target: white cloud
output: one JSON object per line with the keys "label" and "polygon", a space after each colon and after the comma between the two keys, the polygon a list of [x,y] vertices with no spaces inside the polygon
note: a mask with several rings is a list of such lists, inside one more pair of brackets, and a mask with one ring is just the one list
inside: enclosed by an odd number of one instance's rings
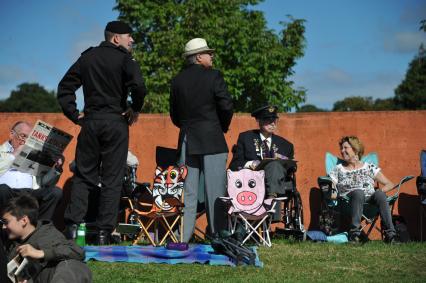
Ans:
{"label": "white cloud", "polygon": [[419,31],[415,32],[397,32],[388,37],[384,41],[384,47],[386,51],[401,53],[415,53],[418,49],[421,43],[426,43],[426,33]]}
{"label": "white cloud", "polygon": [[104,38],[104,28],[99,25],[95,24],[93,24],[89,30],[80,34],[77,38],[73,45],[71,47],[69,55],[71,61],[73,61],[77,60],[81,53],[87,49],[87,48],[97,46]]}
{"label": "white cloud", "polygon": [[375,74],[365,74],[353,73],[333,67],[322,71],[306,71],[292,78],[297,86],[304,86],[307,90],[307,99],[306,104],[313,104],[320,108],[331,109],[336,101],[341,100],[349,96],[370,96],[374,99],[381,98],[388,98],[394,96],[394,90],[403,79],[404,74],[393,72],[383,72]]}
{"label": "white cloud", "polygon": [[339,84],[343,84],[343,85],[351,82],[352,80],[351,75],[345,71],[339,68],[333,67],[329,69],[324,73],[325,78],[334,83]]}

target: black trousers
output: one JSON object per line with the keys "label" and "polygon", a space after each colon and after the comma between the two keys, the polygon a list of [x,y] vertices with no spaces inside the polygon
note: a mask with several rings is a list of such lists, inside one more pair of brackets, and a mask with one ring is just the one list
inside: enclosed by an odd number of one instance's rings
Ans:
{"label": "black trousers", "polygon": [[88,208],[88,200],[89,192],[97,187],[101,179],[102,187],[99,196],[99,201],[98,214],[96,220],[96,225],[99,230],[105,230],[112,231],[116,225],[120,198],[124,175],[128,149],[128,126],[124,118],[118,116],[117,119],[89,119],[85,118],[82,122],[80,133],[78,137],[75,162],[76,162],[76,170],[73,181],[70,202],[65,211],[64,219],[66,224],[78,224],[83,222]]}
{"label": "black trousers", "polygon": [[3,244],[3,241],[6,236],[3,232],[3,228],[0,232],[0,282],[8,282],[9,279],[7,275],[7,260],[5,248]]}
{"label": "black trousers", "polygon": [[32,196],[37,199],[39,206],[39,219],[45,219],[52,220],[55,210],[62,198],[62,190],[57,187],[45,188],[41,188],[36,190],[30,189],[13,189],[6,185],[1,183],[0,188],[0,208],[4,207],[9,201],[9,200],[22,194],[26,193]]}
{"label": "black trousers", "polygon": [[286,169],[284,167],[280,162],[276,161],[272,161],[267,164],[264,169],[265,173],[265,177],[266,193],[267,195],[276,194],[284,194],[285,192],[284,188],[284,184],[287,173]]}

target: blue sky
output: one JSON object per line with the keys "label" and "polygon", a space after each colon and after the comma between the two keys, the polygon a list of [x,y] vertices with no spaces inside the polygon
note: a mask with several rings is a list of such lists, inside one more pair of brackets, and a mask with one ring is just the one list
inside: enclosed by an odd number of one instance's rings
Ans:
{"label": "blue sky", "polygon": [[[298,60],[293,79],[296,85],[307,89],[307,103],[311,103],[323,108],[331,109],[334,102],[348,96],[371,96],[375,98],[384,98],[394,96],[394,90],[403,79],[409,63],[415,55],[421,42],[426,43],[426,33],[419,31],[419,21],[426,18],[426,1],[416,0],[289,0],[267,0],[256,7],[264,12],[270,28],[278,30],[280,21],[285,21],[288,14],[306,20],[306,32],[307,46],[304,57]],[[118,12],[113,10],[116,1],[110,0],[46,0],[42,1],[30,0],[1,0],[0,5],[0,24],[3,28],[2,45],[0,55],[0,99],[6,98],[17,85],[23,82],[37,82],[51,90],[56,89],[58,82],[69,67],[87,47],[96,45],[102,40],[104,27],[107,22],[117,18]]]}

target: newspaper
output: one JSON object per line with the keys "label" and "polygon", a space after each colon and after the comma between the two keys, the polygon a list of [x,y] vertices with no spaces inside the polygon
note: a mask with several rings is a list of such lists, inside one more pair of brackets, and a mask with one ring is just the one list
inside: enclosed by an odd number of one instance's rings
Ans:
{"label": "newspaper", "polygon": [[7,265],[7,273],[10,280],[15,283],[16,283],[22,280],[20,279],[25,279],[28,275],[24,269],[27,266],[28,262],[27,258],[23,258],[19,255],[18,255],[10,261]]}
{"label": "newspaper", "polygon": [[12,167],[23,173],[28,173],[34,176],[40,176],[45,174],[54,166],[56,162],[62,155],[66,147],[73,137],[73,136],[38,119],[26,142],[22,150],[13,162]]}

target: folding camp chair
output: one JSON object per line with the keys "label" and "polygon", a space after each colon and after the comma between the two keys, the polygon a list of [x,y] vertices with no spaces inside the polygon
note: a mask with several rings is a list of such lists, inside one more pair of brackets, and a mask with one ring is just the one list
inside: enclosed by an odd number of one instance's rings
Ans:
{"label": "folding camp chair", "polygon": [[[164,170],[160,167],[156,168],[154,181],[152,189],[146,186],[152,197],[152,201],[148,203],[137,198],[127,198],[131,209],[130,218],[134,224],[138,225],[140,229],[133,241],[133,245],[137,244],[145,236],[153,246],[163,245],[168,238],[175,243],[182,242],[182,233],[180,237],[175,234],[175,230],[179,227],[182,232],[183,227],[183,217],[184,197],[183,186],[187,171],[186,167],[170,166]],[[164,229],[164,233],[160,240],[159,231],[160,227]],[[154,235],[149,232],[152,227]]]}
{"label": "folding camp chair", "polygon": [[423,223],[424,219],[426,216],[426,150],[422,150],[420,154],[421,175],[417,177],[416,182],[417,189],[420,201],[419,213],[420,215],[420,240],[423,241]]}
{"label": "folding camp chair", "polygon": [[[331,177],[318,177],[318,183],[322,193],[322,207],[321,214],[336,215],[339,217],[343,214],[348,215],[350,210],[350,199],[346,196],[338,196],[336,200],[330,196],[334,193],[338,193],[333,191]],[[367,202],[364,205],[361,222],[360,232],[364,232],[368,238],[373,228],[379,230],[383,239],[383,230],[376,227],[376,223],[379,218],[379,208]],[[391,210],[391,214],[393,213],[394,207],[399,195],[401,185],[410,180],[413,179],[413,176],[405,176],[400,181],[392,190],[397,189],[394,194],[387,197],[387,201]],[[343,161],[327,151],[325,161],[327,176],[334,168],[334,167],[343,162]],[[377,154],[373,152],[363,157],[361,161],[372,163],[378,166],[379,162]],[[327,216],[319,216],[323,219]],[[364,231],[369,226],[368,231]]]}
{"label": "folding camp chair", "polygon": [[244,238],[241,242],[241,246],[250,239],[254,240],[258,245],[262,244],[271,247],[271,242],[269,233],[271,222],[271,217],[275,212],[275,208],[277,201],[282,201],[288,199],[284,197],[264,200],[265,193],[264,170],[254,171],[248,169],[244,169],[237,171],[227,170],[228,181],[227,184],[227,190],[229,197],[220,198],[229,205],[228,214],[228,223],[230,232],[233,233],[237,230],[237,225],[242,225],[245,230],[246,234]]}

